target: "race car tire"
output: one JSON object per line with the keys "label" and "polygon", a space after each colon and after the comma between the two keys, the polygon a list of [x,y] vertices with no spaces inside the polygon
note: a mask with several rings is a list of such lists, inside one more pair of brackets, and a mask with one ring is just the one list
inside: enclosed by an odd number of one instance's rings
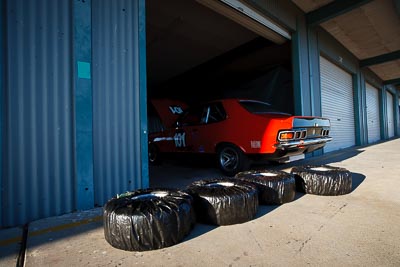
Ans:
{"label": "race car tire", "polygon": [[346,169],[327,165],[316,166],[308,165],[304,166],[293,167],[291,172],[294,176],[296,180],[298,186],[300,186],[302,191],[308,194],[323,195],[331,196],[347,194],[351,192],[352,188],[352,177],[351,172]]}
{"label": "race car tire", "polygon": [[259,203],[269,205],[277,205],[282,204],[293,201],[295,197],[296,192],[295,183],[295,179],[293,175],[289,173],[283,171],[269,170],[258,170],[256,171],[251,171],[241,172],[236,175],[235,178],[241,180],[249,182],[254,184],[257,186],[259,195]]}
{"label": "race car tire", "polygon": [[217,150],[218,160],[218,164],[220,169],[225,175],[229,176],[233,176],[239,172],[246,170],[249,166],[249,161],[247,157],[242,150],[238,147],[232,144],[224,144],[219,146]]}
{"label": "race car tire", "polygon": [[149,163],[153,165],[157,165],[161,164],[162,159],[161,156],[159,149],[155,144],[149,144],[148,149],[148,155]]}
{"label": "race car tire", "polygon": [[188,186],[187,192],[193,196],[194,201],[193,205],[196,213],[196,217],[198,221],[208,224],[217,225],[229,225],[247,222],[255,217],[258,209],[258,196],[257,189],[255,185],[231,178],[221,178],[219,179],[203,180],[197,181]]}
{"label": "race car tire", "polygon": [[112,246],[121,250],[134,251],[144,251],[158,249],[171,246],[180,242],[191,230],[195,222],[195,213],[192,205],[193,199],[189,194],[181,191],[169,189],[144,189],[123,194],[113,198],[106,203],[103,210],[104,233],[106,241]]}

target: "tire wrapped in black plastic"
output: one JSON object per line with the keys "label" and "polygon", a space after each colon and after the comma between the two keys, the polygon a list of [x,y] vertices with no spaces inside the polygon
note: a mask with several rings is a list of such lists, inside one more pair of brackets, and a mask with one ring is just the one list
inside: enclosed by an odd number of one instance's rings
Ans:
{"label": "tire wrapped in black plastic", "polygon": [[255,171],[247,171],[239,173],[234,178],[253,183],[257,186],[259,195],[259,203],[269,205],[282,204],[293,201],[295,197],[296,191],[295,180],[293,175],[289,173],[283,171],[271,170],[259,170]]}
{"label": "tire wrapped in black plastic", "polygon": [[311,165],[304,166],[293,167],[291,172],[294,176],[296,180],[296,185],[298,190],[305,193],[310,194],[331,196],[347,194],[351,192],[352,188],[352,177],[351,172],[343,168],[326,165],[315,166]]}
{"label": "tire wrapped in black plastic", "polygon": [[218,225],[229,225],[247,222],[248,221],[254,218],[258,210],[258,194],[255,185],[231,178],[218,178],[220,179],[201,180],[193,183],[186,189],[193,197],[194,201],[193,205],[195,209],[197,220],[207,224]]}
{"label": "tire wrapped in black plastic", "polygon": [[126,193],[120,196],[114,197],[105,204],[103,216],[105,240],[112,246],[119,249],[130,251],[144,251],[158,249],[174,245],[180,242],[185,236],[189,234],[195,222],[195,215],[192,204],[193,198],[188,194],[181,191],[170,189],[144,189]]}

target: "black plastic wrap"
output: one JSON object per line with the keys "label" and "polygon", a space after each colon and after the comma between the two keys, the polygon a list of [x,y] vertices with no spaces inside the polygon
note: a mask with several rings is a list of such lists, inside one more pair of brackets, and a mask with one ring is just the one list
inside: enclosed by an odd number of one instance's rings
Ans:
{"label": "black plastic wrap", "polygon": [[255,171],[249,171],[238,173],[234,178],[253,183],[257,186],[259,193],[259,200],[260,204],[281,204],[293,201],[295,197],[296,190],[295,189],[295,180],[293,175],[283,171],[269,170],[259,170]]}
{"label": "black plastic wrap", "polygon": [[351,172],[346,169],[327,165],[316,166],[309,165],[303,166],[294,167],[291,172],[295,177],[297,186],[300,187],[300,191],[303,191],[308,194],[322,195],[326,195],[330,196],[347,194],[351,192],[352,188],[352,177]]}
{"label": "black plastic wrap", "polygon": [[126,193],[118,197],[115,197],[105,204],[103,216],[105,238],[109,244],[116,248],[131,251],[143,251],[163,248],[174,245],[181,241],[191,230],[195,221],[195,215],[192,204],[193,198],[187,193],[175,190],[167,189],[145,189]]}
{"label": "black plastic wrap", "polygon": [[215,225],[228,225],[246,222],[254,218],[258,208],[258,199],[257,188],[253,185],[236,179],[226,178],[221,179],[216,179],[196,181],[189,186],[187,190],[194,198],[194,206],[197,219],[202,222]]}

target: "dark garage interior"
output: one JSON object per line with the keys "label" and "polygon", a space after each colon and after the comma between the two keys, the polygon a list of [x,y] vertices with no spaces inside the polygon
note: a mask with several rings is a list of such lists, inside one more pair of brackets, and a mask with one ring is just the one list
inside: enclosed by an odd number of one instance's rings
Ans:
{"label": "dark garage interior", "polygon": [[175,0],[171,1],[159,1],[151,0],[147,2],[147,66],[148,98],[176,98],[190,102],[232,97],[249,98],[269,102],[284,112],[293,113],[293,100],[291,54],[291,45],[289,41],[281,45],[277,45],[245,28],[237,23],[194,1]]}
{"label": "dark garage interior", "polygon": [[[291,42],[287,41],[282,44],[277,44],[257,34],[234,21],[195,1],[180,0],[164,1],[148,0],[146,4],[146,17],[147,89],[148,99],[159,98],[179,99],[193,105],[197,102],[226,98],[241,98],[258,100],[270,103],[277,109],[284,112],[293,114],[294,108],[292,75]],[[186,158],[167,162],[168,166],[185,166],[194,169],[214,168],[213,157],[203,157],[200,161]],[[161,128],[149,100],[148,125],[150,133]],[[150,181],[162,171],[166,166],[150,167]],[[187,176],[194,175],[193,169]]]}

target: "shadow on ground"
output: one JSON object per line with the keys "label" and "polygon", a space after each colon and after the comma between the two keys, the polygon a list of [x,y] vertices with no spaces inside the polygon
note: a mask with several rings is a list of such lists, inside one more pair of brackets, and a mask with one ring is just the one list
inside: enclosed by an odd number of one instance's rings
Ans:
{"label": "shadow on ground", "polygon": [[356,173],[352,172],[352,192],[353,192],[362,184],[366,177],[365,175],[358,173]]}
{"label": "shadow on ground", "polygon": [[[210,225],[202,223],[196,223],[193,229],[189,235],[182,241],[184,242],[189,241],[198,237],[214,230],[222,226]],[[264,216],[275,210],[285,204],[281,204],[283,205],[259,205],[256,215],[253,220],[255,220]],[[302,193],[296,192],[296,193],[295,197],[293,201],[295,201],[299,199],[305,195]]]}
{"label": "shadow on ground", "polygon": [[[189,241],[198,237],[214,230],[218,228],[219,227],[223,227],[225,226],[207,225],[209,224],[200,223],[196,223],[193,229],[189,235],[182,241],[184,242]],[[260,205],[258,209],[257,213],[254,219],[253,220],[257,219],[266,215],[271,212],[277,208],[279,208],[279,205]]]}

